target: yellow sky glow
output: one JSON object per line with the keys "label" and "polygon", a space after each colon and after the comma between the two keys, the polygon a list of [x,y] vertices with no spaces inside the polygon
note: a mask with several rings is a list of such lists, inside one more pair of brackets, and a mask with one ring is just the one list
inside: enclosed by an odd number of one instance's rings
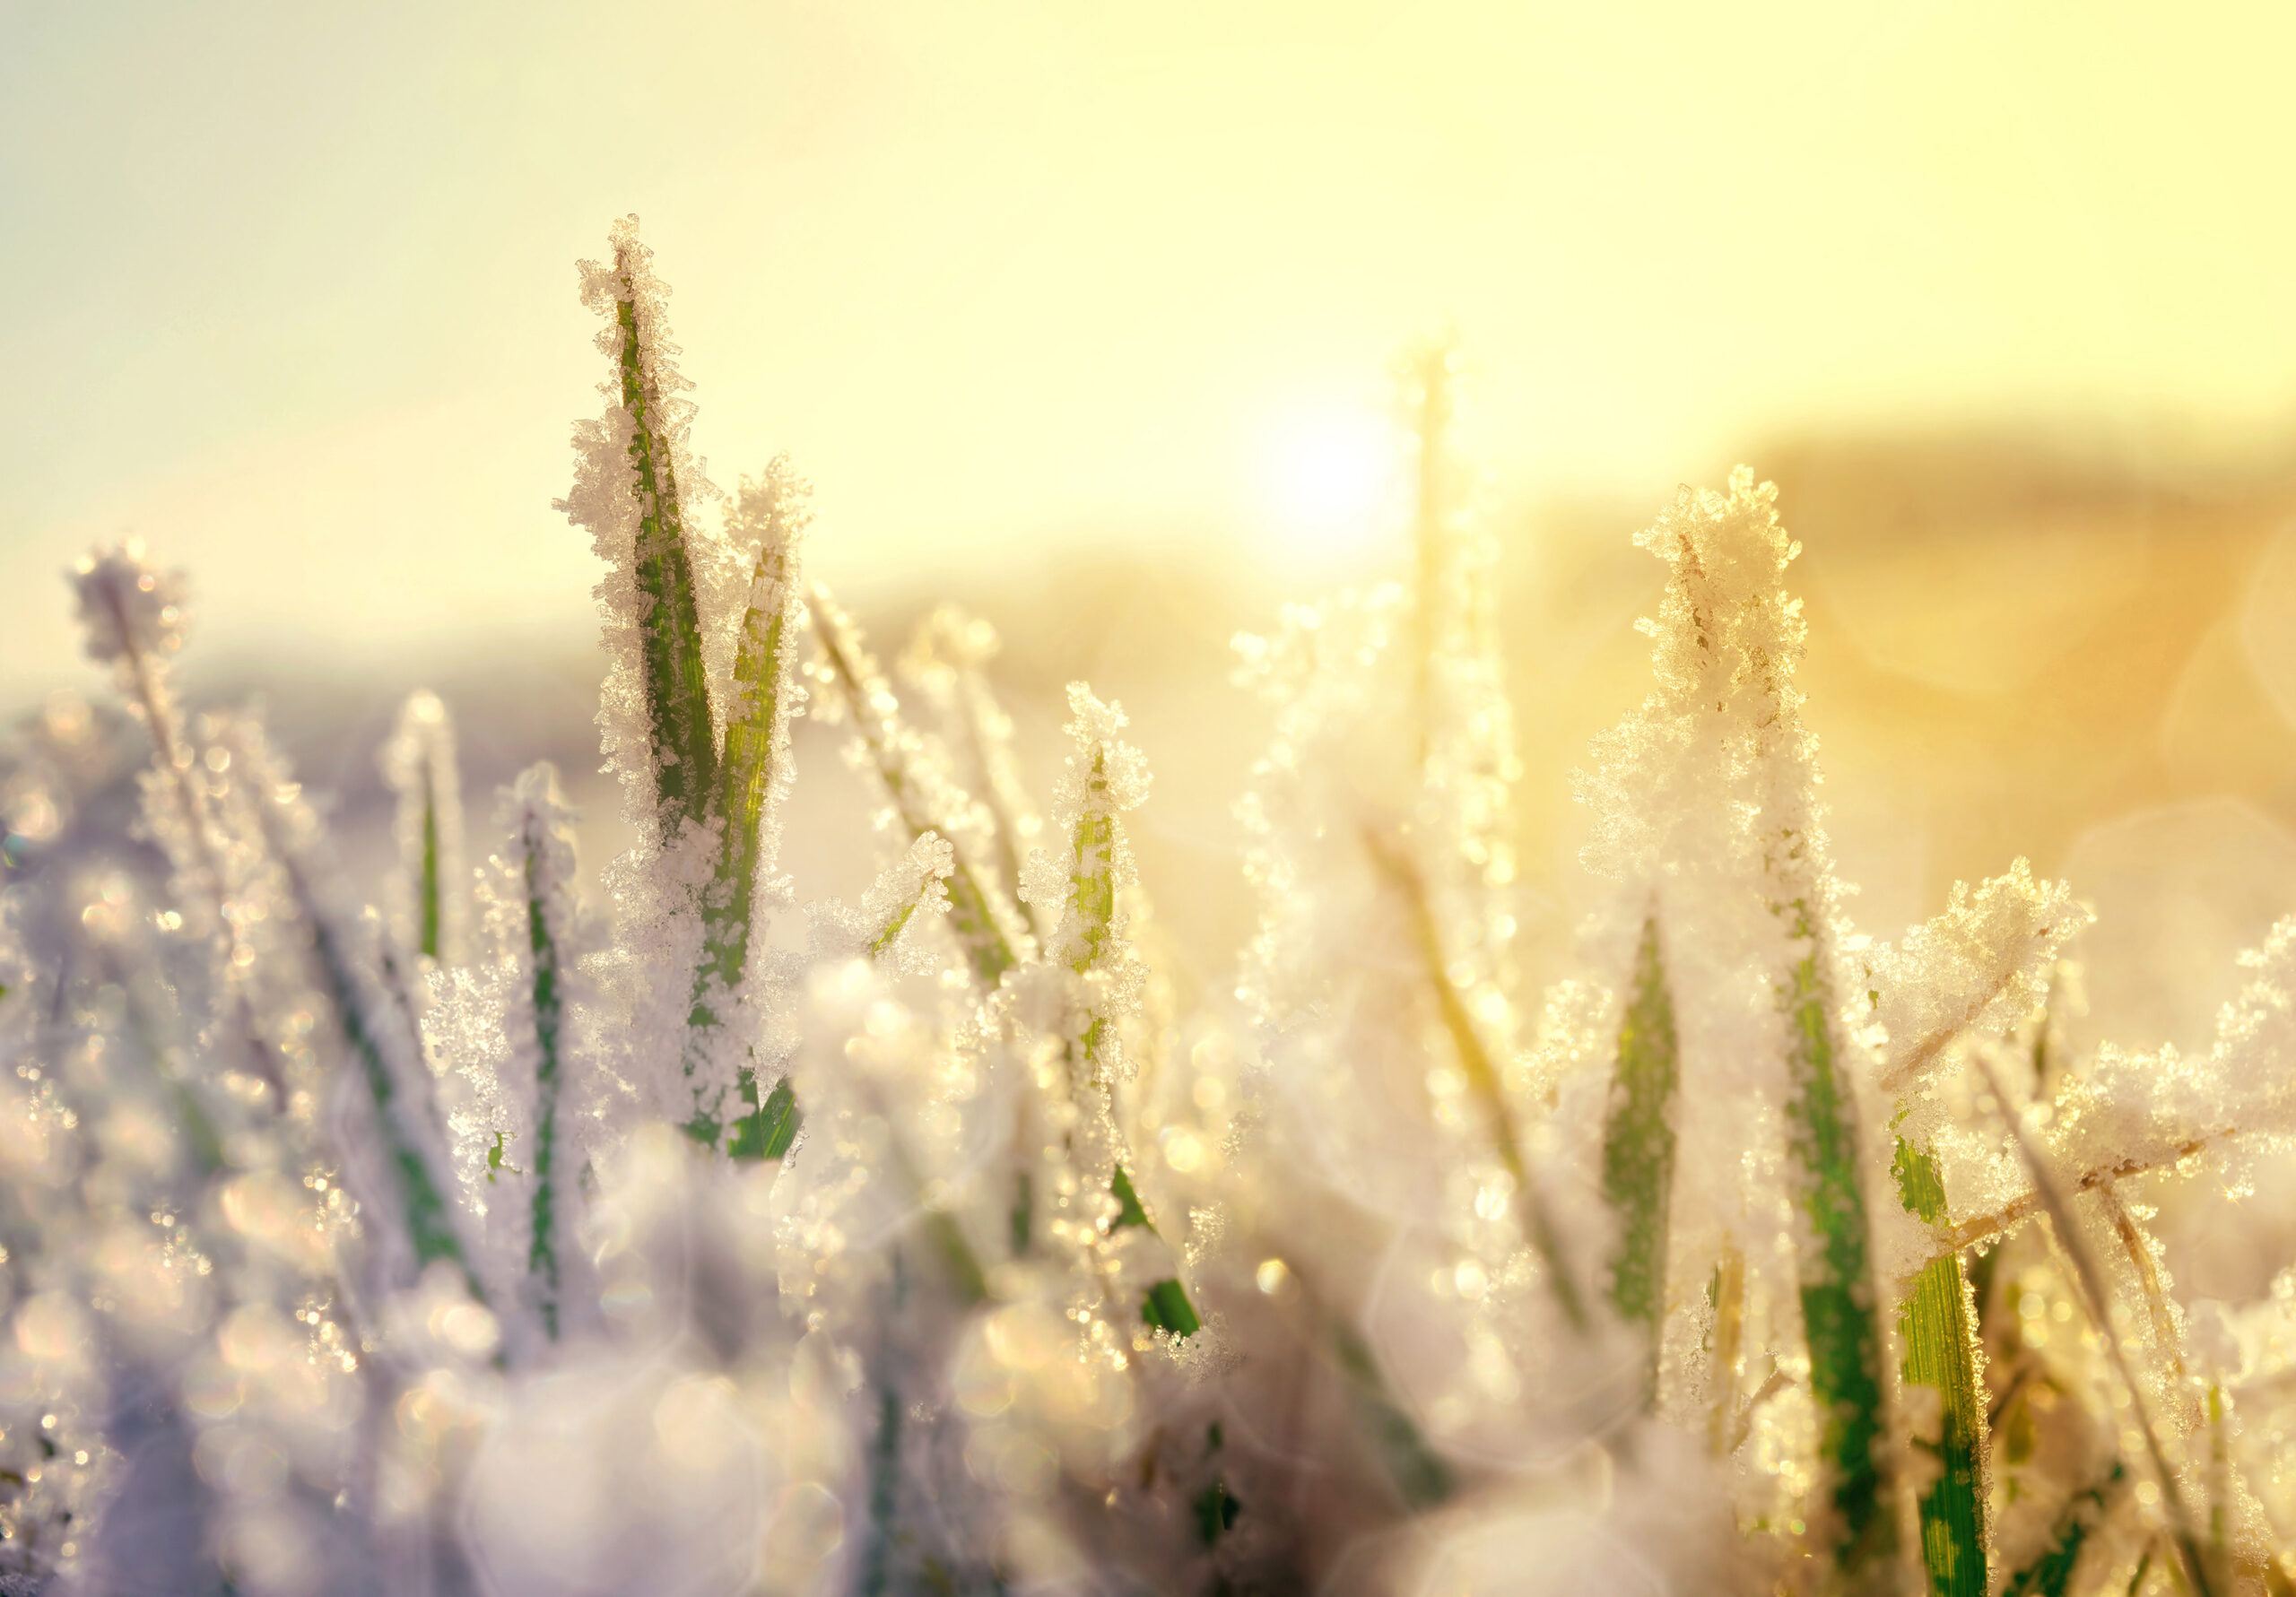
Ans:
{"label": "yellow sky glow", "polygon": [[646,218],[701,408],[695,443],[724,482],[786,448],[817,485],[817,568],[856,592],[1090,541],[1228,549],[1322,567],[1368,559],[1358,417],[1380,414],[1395,352],[1431,325],[1456,326],[1474,371],[1477,447],[1500,499],[1557,492],[1656,497],[1784,429],[2042,414],[2108,429],[2279,429],[2296,394],[2296,127],[2284,110],[2296,12],[2262,4],[865,4],[294,6],[258,0],[231,8],[0,6],[0,699],[81,678],[57,572],[88,540],[131,530],[196,574],[210,637],[223,647],[319,642],[350,658],[494,629],[585,625],[591,558],[550,505],[569,480],[567,434],[602,372],[570,266],[624,210]]}

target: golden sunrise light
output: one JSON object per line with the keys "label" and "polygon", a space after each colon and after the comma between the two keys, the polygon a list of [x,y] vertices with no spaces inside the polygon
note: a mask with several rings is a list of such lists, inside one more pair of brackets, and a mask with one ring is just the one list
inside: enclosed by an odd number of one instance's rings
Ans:
{"label": "golden sunrise light", "polygon": [[2285,4],[1423,0],[235,0],[0,5],[0,1597],[2285,1597],[2296,1581],[2296,21]]}

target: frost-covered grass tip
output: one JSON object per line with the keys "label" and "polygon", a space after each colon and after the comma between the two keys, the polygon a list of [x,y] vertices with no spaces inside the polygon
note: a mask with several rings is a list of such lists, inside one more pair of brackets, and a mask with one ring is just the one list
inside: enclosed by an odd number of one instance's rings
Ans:
{"label": "frost-covered grass tip", "polygon": [[[702,479],[662,286],[631,221],[580,276],[604,360],[601,414],[578,427],[567,514],[596,550],[605,660],[599,727],[636,842],[587,891],[558,775],[536,765],[466,818],[449,707],[415,694],[378,755],[396,805],[393,868],[359,881],[254,708],[187,708],[173,677],[187,624],[183,582],[131,545],[94,552],[73,574],[90,655],[111,668],[126,713],[51,707],[10,756],[58,818],[10,878],[0,955],[0,1590],[215,1593],[2193,1593],[2289,1592],[2296,1551],[2296,1271],[2244,1306],[2180,1302],[2131,1182],[2175,1167],[2230,1185],[2296,1131],[2296,919],[2274,931],[2205,1056],[2066,1049],[2082,905],[2019,861],[1889,942],[1854,930],[1831,857],[1796,674],[1805,633],[1773,493],[1748,474],[1678,498],[1639,541],[1664,567],[1650,695],[1599,742],[1581,785],[1607,903],[1582,930],[1577,974],[1535,992],[1520,968],[1515,751],[1483,527],[1450,447],[1448,352],[1413,366],[1419,482],[1410,579],[1296,607],[1238,651],[1274,729],[1239,805],[1260,924],[1215,1000],[1177,1011],[1129,837],[1152,783],[1120,707],[1073,684],[1061,770],[1022,772],[982,621],[937,611],[890,671],[803,560],[809,490],[782,459],[722,495]],[[804,901],[807,849],[787,828],[796,716],[836,726],[878,810],[881,874],[857,899]],[[97,801],[135,766],[132,824]]]}

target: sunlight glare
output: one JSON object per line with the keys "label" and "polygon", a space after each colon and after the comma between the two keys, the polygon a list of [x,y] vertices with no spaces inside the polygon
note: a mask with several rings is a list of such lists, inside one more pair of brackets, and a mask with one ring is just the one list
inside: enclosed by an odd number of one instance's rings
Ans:
{"label": "sunlight glare", "polygon": [[1293,408],[1264,430],[1257,464],[1260,497],[1273,527],[1289,551],[1327,559],[1360,554],[1373,545],[1387,524],[1387,499],[1398,463],[1394,422],[1384,412],[1367,406],[1328,401]]}

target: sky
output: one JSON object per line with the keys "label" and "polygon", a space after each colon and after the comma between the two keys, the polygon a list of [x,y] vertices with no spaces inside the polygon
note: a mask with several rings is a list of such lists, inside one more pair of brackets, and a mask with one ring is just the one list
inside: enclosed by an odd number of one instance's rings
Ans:
{"label": "sky", "polygon": [[694,443],[725,485],[785,450],[816,486],[813,567],[856,595],[1090,547],[1323,569],[1380,558],[1383,428],[1398,352],[1433,331],[1457,334],[1472,383],[1472,446],[1500,502],[1555,495],[1648,500],[1790,432],[2043,417],[2122,433],[2272,437],[2296,427],[2296,122],[2284,110],[2296,8],[2199,4],[1583,4],[1135,0],[691,4],[44,4],[0,2],[0,702],[83,679],[59,575],[89,542],[132,533],[193,574],[207,637],[223,649],[320,650],[344,661],[587,627],[592,556],[551,504],[569,485],[570,423],[597,411],[604,368],[573,271],[623,212],[643,217],[700,407]]}

